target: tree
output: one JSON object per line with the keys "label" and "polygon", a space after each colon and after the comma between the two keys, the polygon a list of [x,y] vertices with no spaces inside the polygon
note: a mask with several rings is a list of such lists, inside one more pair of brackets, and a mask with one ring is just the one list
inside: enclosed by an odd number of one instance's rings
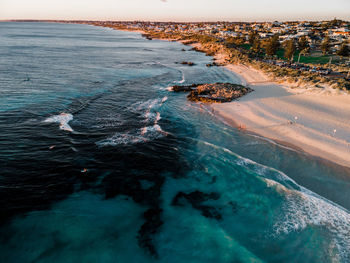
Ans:
{"label": "tree", "polygon": [[279,39],[278,35],[274,35],[274,36],[270,38],[267,42],[265,49],[266,49],[266,53],[268,56],[272,56],[276,54],[276,52],[280,45],[279,40]]}
{"label": "tree", "polygon": [[329,22],[329,24],[331,27],[340,26],[340,25],[342,21],[337,19],[338,18],[334,18],[333,20]]}
{"label": "tree", "polygon": [[296,49],[295,44],[293,39],[289,40],[287,40],[285,46],[285,48],[284,57],[288,59],[289,60],[291,60],[293,57]]}
{"label": "tree", "polygon": [[236,47],[236,43],[235,38],[231,37],[228,37],[225,42],[225,43],[228,48],[232,48]]}
{"label": "tree", "polygon": [[321,48],[323,55],[325,55],[329,53],[330,47],[330,40],[328,36],[326,36],[322,42],[321,44]]}
{"label": "tree", "polygon": [[261,48],[261,42],[259,38],[255,38],[252,46],[252,50],[253,52],[258,54],[259,52],[260,54]]}
{"label": "tree", "polygon": [[241,35],[239,32],[235,38],[235,44],[239,46],[240,45],[244,44],[245,40]]}
{"label": "tree", "polygon": [[342,43],[342,44],[337,51],[337,55],[342,56],[340,57],[345,57],[349,56],[350,50],[349,52],[349,48],[346,43]]}
{"label": "tree", "polygon": [[252,31],[249,33],[248,40],[250,45],[253,45],[254,41],[258,36],[259,38],[259,36],[256,31]]}
{"label": "tree", "polygon": [[307,38],[304,36],[303,36],[299,38],[298,45],[298,49],[301,51],[306,49],[310,46],[309,45]]}

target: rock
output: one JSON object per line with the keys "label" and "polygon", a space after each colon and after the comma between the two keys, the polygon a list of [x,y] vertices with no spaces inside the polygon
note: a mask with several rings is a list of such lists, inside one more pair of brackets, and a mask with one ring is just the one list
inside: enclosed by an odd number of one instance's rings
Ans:
{"label": "rock", "polygon": [[215,62],[211,63],[205,65],[208,67],[217,66],[220,66]]}
{"label": "rock", "polygon": [[184,86],[176,85],[172,87],[172,91],[179,92],[189,92],[196,89],[200,84],[191,84],[193,85],[188,85]]}
{"label": "rock", "polygon": [[152,37],[148,34],[142,34],[141,33],[142,37],[144,37],[148,40],[152,40]]}
{"label": "rock", "polygon": [[179,63],[183,65],[193,66],[196,64],[192,62],[182,61],[184,62]]}
{"label": "rock", "polygon": [[207,53],[203,50],[199,49],[195,47],[194,47],[190,50],[203,53]]}
{"label": "rock", "polygon": [[172,90],[176,92],[191,92],[187,97],[190,101],[201,101],[199,102],[218,103],[229,102],[242,96],[254,90],[251,89],[251,88],[236,84],[226,83],[216,83],[212,84],[195,84],[184,86],[173,86]]}

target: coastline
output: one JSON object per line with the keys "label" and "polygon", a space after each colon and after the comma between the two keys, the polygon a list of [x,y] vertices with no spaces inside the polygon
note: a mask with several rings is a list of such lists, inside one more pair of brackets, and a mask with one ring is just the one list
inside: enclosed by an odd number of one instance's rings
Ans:
{"label": "coastline", "polygon": [[236,101],[223,104],[215,104],[211,105],[215,112],[233,126],[259,135],[289,147],[298,149],[311,155],[325,159],[346,167],[350,167],[350,145],[349,141],[350,129],[350,121],[347,116],[350,111],[350,96],[344,93],[321,93],[304,89],[296,90],[290,88],[286,85],[281,84],[271,81],[262,73],[249,67],[242,65],[230,65],[224,66],[239,77],[242,82],[255,90],[253,93],[248,94]]}
{"label": "coastline", "polygon": [[[350,168],[308,154],[294,145],[264,137],[250,131],[234,116],[224,119],[213,107],[239,103],[249,97],[242,95],[251,90],[236,83],[261,86],[261,95],[266,95],[265,88],[274,81],[259,82],[260,73],[243,65],[227,65],[228,54],[214,43],[202,43],[203,49],[196,52],[198,44],[187,39],[183,40],[186,46],[179,43],[181,39],[166,41],[149,41],[150,36],[87,25],[34,23],[8,23],[2,30],[4,37],[0,41],[6,48],[3,53],[5,71],[1,122],[2,136],[0,158],[5,164],[0,178],[3,209],[0,230],[4,237],[0,242],[0,248],[5,262],[40,261],[50,263],[54,259],[63,263],[68,260],[98,261],[167,262],[219,263],[232,262],[281,262],[292,263],[299,261],[324,263],[333,262],[350,262],[350,194]],[[295,89],[279,86],[271,94],[275,97],[282,95],[276,91],[296,93]],[[17,63],[12,62],[20,47],[25,51]],[[213,60],[215,53],[217,61],[224,59],[219,68]]]}
{"label": "coastline", "polygon": [[[241,84],[249,86],[255,91],[231,102],[218,104],[210,104],[216,115],[224,120],[229,125],[240,130],[245,130],[273,141],[283,146],[323,159],[330,161],[342,166],[350,167],[350,95],[346,92],[329,88],[323,89],[303,87],[295,88],[296,83],[284,82],[280,83],[270,79],[265,73],[250,66],[239,64],[227,64],[227,55],[219,51],[214,56],[215,61],[236,75],[240,80]],[[191,46],[199,50],[206,51],[200,43],[192,43]]]}
{"label": "coastline", "polygon": [[[330,88],[321,90],[316,88],[294,88],[297,83],[277,82],[272,80],[260,70],[241,64],[228,64],[225,52],[217,51],[213,57],[217,63],[233,73],[240,79],[241,83],[250,87],[255,91],[233,102],[210,105],[216,115],[233,127],[253,133],[285,146],[335,163],[342,166],[350,167],[350,119],[347,113],[350,113],[350,95],[344,92]],[[186,43],[186,40],[169,38],[152,38],[165,41],[176,41],[193,47],[200,51],[208,52],[200,43]],[[136,32],[142,34],[148,34],[142,30],[133,30],[113,28],[117,30]]]}

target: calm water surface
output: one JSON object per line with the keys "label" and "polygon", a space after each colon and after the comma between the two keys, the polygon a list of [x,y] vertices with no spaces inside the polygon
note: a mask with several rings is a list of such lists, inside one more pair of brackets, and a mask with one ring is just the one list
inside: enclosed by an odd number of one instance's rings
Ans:
{"label": "calm water surface", "polygon": [[[350,219],[349,170],[279,145],[259,137],[237,131],[219,120],[208,110],[186,101],[185,94],[176,94],[166,90],[170,85],[215,82],[240,82],[235,75],[221,68],[204,66],[212,59],[174,42],[144,40],[139,34],[83,25],[36,23],[0,23],[0,262],[350,262]],[[174,62],[194,61],[197,65],[190,68]]]}

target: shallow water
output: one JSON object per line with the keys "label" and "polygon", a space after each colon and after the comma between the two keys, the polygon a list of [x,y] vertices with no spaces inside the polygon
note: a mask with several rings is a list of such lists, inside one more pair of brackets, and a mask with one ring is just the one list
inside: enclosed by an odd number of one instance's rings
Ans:
{"label": "shallow water", "polygon": [[[238,131],[226,125],[204,107],[187,102],[184,94],[168,92],[167,87],[179,83],[240,82],[235,75],[225,69],[205,66],[212,58],[193,51],[178,43],[143,39],[139,34],[83,25],[36,23],[0,23],[0,129],[0,204],[1,208],[0,247],[1,262],[265,262],[350,262],[350,219],[349,170],[250,134]],[[193,61],[197,66],[189,67],[174,62]]]}

